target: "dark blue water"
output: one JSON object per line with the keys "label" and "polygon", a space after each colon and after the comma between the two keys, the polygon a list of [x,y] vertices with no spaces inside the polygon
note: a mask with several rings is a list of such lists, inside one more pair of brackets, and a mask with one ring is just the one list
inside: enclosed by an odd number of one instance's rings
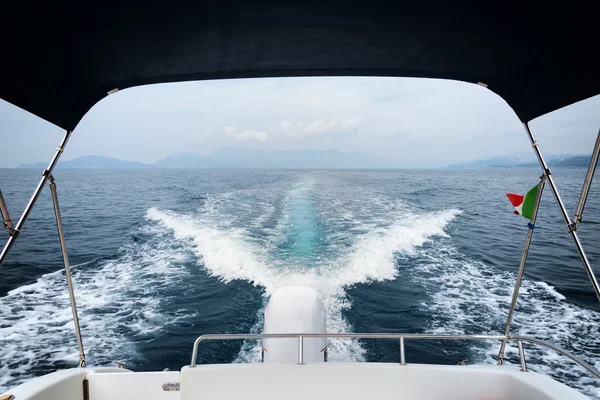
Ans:
{"label": "dark blue water", "polygon": [[[328,331],[501,334],[526,234],[526,220],[513,214],[505,192],[523,193],[537,183],[537,169],[458,171],[445,170],[355,171],[174,170],[57,170],[56,175],[86,350],[90,365],[108,365],[118,359],[134,370],[178,369],[190,362],[193,341],[199,334],[259,332],[268,295],[279,286],[298,283],[316,287],[328,312]],[[0,274],[0,386],[7,387],[52,370],[75,366],[78,358],[60,252],[49,194],[46,188]],[[543,200],[512,332],[549,339],[600,367],[600,312],[580,261],[548,189]],[[407,342],[407,361],[454,364],[466,358],[471,363],[491,363],[498,351],[498,343]],[[529,365],[600,399],[597,383],[574,365],[550,352],[529,346]],[[398,345],[394,340],[331,341],[330,360],[398,362]],[[15,221],[39,179],[39,171],[0,169],[0,185]],[[255,342],[212,343],[201,346],[200,363],[258,361],[260,352]],[[594,184],[579,233],[593,265],[600,265],[600,200]],[[557,170],[554,174],[569,210],[574,210],[585,170]],[[509,348],[509,361],[516,362],[516,349]]]}

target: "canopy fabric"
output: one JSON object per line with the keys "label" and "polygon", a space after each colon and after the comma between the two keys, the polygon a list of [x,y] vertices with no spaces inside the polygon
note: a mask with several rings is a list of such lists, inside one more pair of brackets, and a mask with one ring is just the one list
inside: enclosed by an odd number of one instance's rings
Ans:
{"label": "canopy fabric", "polygon": [[539,7],[480,1],[476,3],[434,2],[322,1],[302,0],[283,1],[267,0],[254,3],[235,0],[212,1],[112,2],[91,0],[82,2],[16,2],[4,7],[0,29],[4,44],[0,61],[0,97],[67,130],[72,130],[91,107],[113,90],[154,83],[227,78],[301,76],[386,76],[443,78],[483,84],[506,100],[523,122],[600,93],[599,67],[596,63],[599,39],[592,2],[583,7],[569,1],[556,10],[547,3]]}

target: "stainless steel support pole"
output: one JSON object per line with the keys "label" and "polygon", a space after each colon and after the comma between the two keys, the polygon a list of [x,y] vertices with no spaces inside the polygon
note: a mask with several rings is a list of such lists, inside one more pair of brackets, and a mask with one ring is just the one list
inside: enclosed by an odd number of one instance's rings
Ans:
{"label": "stainless steel support pole", "polygon": [[14,231],[11,219],[10,218],[6,204],[2,194],[2,191],[0,189],[0,213],[2,217],[3,224],[5,228],[11,236],[14,234]]}
{"label": "stainless steel support pole", "polygon": [[521,340],[517,340],[517,345],[519,354],[520,364],[521,368],[519,369],[523,372],[528,372],[523,344]]}
{"label": "stainless steel support pole", "polygon": [[[522,255],[515,285],[513,292],[505,329],[505,337],[509,334],[518,296],[521,283],[534,229],[538,211],[545,185],[545,175],[541,175],[540,179],[535,202],[530,221],[528,225],[529,227],[526,238],[525,245]],[[498,356],[498,364],[503,364],[504,352],[507,342],[506,338],[501,342],[501,347]]]}
{"label": "stainless steel support pole", "polygon": [[577,230],[578,226],[582,219],[583,212],[586,202],[590,187],[594,176],[600,153],[600,130],[599,130],[593,152],[591,158],[587,173],[585,178],[579,202],[573,223],[573,230]]}
{"label": "stainless steel support pole", "polygon": [[550,171],[540,151],[539,146],[532,133],[527,123],[523,123],[525,130],[531,142],[539,162],[546,176],[564,220],[572,237],[593,287],[595,294],[600,302],[600,287],[591,266],[576,232],[561,198]]}
{"label": "stainless steel support pole", "polygon": [[73,286],[71,275],[69,262],[64,235],[56,186],[53,176],[49,173],[48,178],[50,182],[49,185],[51,192],[54,208],[60,242],[65,268],[69,294],[78,344],[80,361],[80,367],[85,367],[85,356],[81,334]]}
{"label": "stainless steel support pole", "polygon": [[13,245],[16,239],[19,235],[25,222],[44,187],[49,176],[52,172],[62,153],[71,135],[72,131],[67,131],[48,167],[42,174],[42,178],[38,184],[31,198],[25,208],[17,224],[14,228],[14,234],[9,238],[0,254],[0,268],[5,260],[9,251]]}
{"label": "stainless steel support pole", "polygon": [[301,335],[299,335],[298,338],[298,365],[302,365],[304,364],[303,359],[303,341],[304,337]]}
{"label": "stainless steel support pole", "polygon": [[400,345],[400,364],[402,365],[406,365],[405,354],[404,337],[400,337],[399,341]]}

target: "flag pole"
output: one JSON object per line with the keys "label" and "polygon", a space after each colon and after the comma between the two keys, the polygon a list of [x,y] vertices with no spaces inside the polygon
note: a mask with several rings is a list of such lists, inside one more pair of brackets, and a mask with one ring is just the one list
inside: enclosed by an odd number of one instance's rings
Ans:
{"label": "flag pole", "polygon": [[[513,293],[505,329],[505,336],[509,336],[509,333],[520,288],[527,257],[530,246],[536,219],[545,183],[545,174],[540,177],[540,180],[530,221],[528,224],[528,231],[518,273]],[[504,353],[507,341],[503,339],[498,356],[498,363],[499,365],[503,364],[504,358]]]}

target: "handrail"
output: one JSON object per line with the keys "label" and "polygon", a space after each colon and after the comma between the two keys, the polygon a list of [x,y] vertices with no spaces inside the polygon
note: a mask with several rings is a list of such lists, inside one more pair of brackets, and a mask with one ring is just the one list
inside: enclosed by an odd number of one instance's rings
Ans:
{"label": "handrail", "polygon": [[384,333],[290,333],[288,334],[208,334],[199,336],[194,343],[190,367],[195,367],[198,354],[198,349],[201,342],[209,340],[234,340],[263,339],[268,338],[272,339],[293,338],[298,339],[298,364],[304,364],[302,351],[303,347],[303,340],[306,338],[344,338],[367,339],[398,339],[400,342],[400,355],[401,365],[405,365],[404,342],[407,339],[424,340],[485,340],[516,341],[519,349],[519,357],[522,371],[527,373],[527,370],[523,348],[523,342],[531,343],[547,347],[566,357],[580,366],[598,378],[600,378],[600,371],[566,350],[550,342],[530,337],[514,337],[503,335],[465,335],[443,334],[426,334],[404,333],[400,334]]}
{"label": "handrail", "polygon": [[576,363],[598,378],[600,378],[600,371],[590,365],[576,356],[559,346],[551,342],[546,341],[530,337],[516,337],[512,340],[518,340],[523,342],[527,342],[547,347],[568,358],[572,361]]}

